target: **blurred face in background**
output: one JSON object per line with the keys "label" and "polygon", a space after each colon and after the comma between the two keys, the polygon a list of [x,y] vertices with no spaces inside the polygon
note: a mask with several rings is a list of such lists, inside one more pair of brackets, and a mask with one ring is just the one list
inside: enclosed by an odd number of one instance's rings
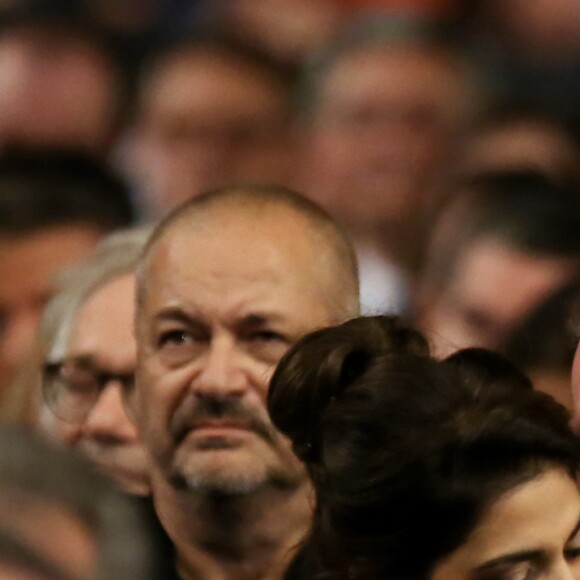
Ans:
{"label": "blurred face in background", "polygon": [[79,261],[90,253],[102,234],[97,228],[82,224],[51,227],[30,233],[0,235],[0,271],[2,272],[0,282],[0,390],[11,383],[19,366],[23,361],[32,346],[36,334],[40,313],[46,301],[51,296],[53,278],[62,269]]}
{"label": "blurred face in background", "polygon": [[119,82],[111,62],[89,40],[60,34],[56,31],[41,31],[33,29],[8,33],[0,41],[0,144],[5,143],[27,146],[77,147],[95,153],[101,153],[109,146],[117,116],[120,94]]}
{"label": "blurred face in background", "polygon": [[482,9],[489,20],[494,23],[495,28],[502,31],[506,45],[526,54],[540,62],[556,58],[577,55],[580,50],[580,3],[576,0],[492,0],[482,4]]}
{"label": "blurred face in background", "polygon": [[473,241],[463,249],[444,287],[430,296],[425,297],[422,326],[432,342],[438,355],[444,356],[461,348],[477,346],[495,349],[528,313],[547,296],[565,283],[575,274],[575,262],[570,259],[531,255],[509,246],[495,237],[483,237]]}
{"label": "blurred face in background", "polygon": [[123,389],[131,386],[136,364],[136,346],[133,333],[135,279],[133,275],[124,275],[107,283],[96,290],[79,310],[71,335],[63,375],[70,386],[62,397],[77,397],[77,401],[87,392],[89,377],[106,374],[106,379],[101,381],[94,400],[82,420],[73,421],[55,409],[57,436],[67,444],[77,447],[118,483],[127,492],[139,495],[148,493],[148,466],[147,455],[141,443],[137,430],[126,414],[123,402]]}
{"label": "blurred face in background", "polygon": [[423,188],[446,152],[465,98],[458,71],[446,56],[431,49],[406,45],[393,47],[375,46],[361,48],[340,58],[325,76],[309,131],[309,146],[305,177],[307,189],[320,204],[352,227],[386,224],[408,219],[421,208],[424,200]]}
{"label": "blurred face in background", "polygon": [[175,54],[159,65],[144,88],[131,167],[152,214],[162,215],[186,199],[208,189],[235,181],[284,183],[288,170],[290,156],[287,129],[287,107],[284,87],[267,73],[242,61],[200,50]]}
{"label": "blurred face in background", "polygon": [[571,173],[578,172],[579,153],[570,136],[557,126],[541,119],[526,119],[522,118],[496,126],[485,128],[467,140],[461,154],[464,160],[460,165],[460,172],[470,175],[486,172],[535,169],[555,178],[566,177]]}

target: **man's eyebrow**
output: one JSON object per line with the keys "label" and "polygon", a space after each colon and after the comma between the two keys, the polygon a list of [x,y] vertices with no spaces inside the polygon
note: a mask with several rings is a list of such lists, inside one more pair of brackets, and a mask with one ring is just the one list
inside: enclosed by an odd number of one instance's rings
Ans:
{"label": "man's eyebrow", "polygon": [[255,327],[262,326],[269,323],[279,321],[283,318],[278,314],[266,312],[254,312],[246,315],[241,318],[240,323],[245,326]]}
{"label": "man's eyebrow", "polygon": [[485,577],[485,573],[491,571],[489,570],[495,567],[509,565],[534,560],[541,560],[545,555],[545,551],[538,549],[526,550],[507,554],[488,561],[477,567],[474,571],[474,578]]}
{"label": "man's eyebrow", "polygon": [[161,320],[172,320],[185,323],[190,323],[194,320],[193,316],[189,315],[183,309],[174,306],[170,306],[162,309],[154,315],[154,319],[158,321]]}

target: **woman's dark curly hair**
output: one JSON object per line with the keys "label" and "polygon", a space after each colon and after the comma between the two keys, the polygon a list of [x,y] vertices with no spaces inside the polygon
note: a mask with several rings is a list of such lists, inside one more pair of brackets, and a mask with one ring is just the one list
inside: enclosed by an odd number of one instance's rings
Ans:
{"label": "woman's dark curly hair", "polygon": [[285,355],[274,374],[269,391],[268,407],[275,425],[292,440],[295,452],[306,463],[316,491],[317,501],[312,527],[299,558],[307,569],[319,571],[318,578],[349,579],[427,580],[436,564],[461,545],[480,520],[485,509],[507,490],[530,480],[552,466],[562,468],[574,477],[580,457],[580,442],[570,430],[568,412],[549,397],[532,390],[524,374],[497,354],[480,350],[462,351],[442,363],[431,358],[423,335],[390,317],[360,318],[307,335]]}

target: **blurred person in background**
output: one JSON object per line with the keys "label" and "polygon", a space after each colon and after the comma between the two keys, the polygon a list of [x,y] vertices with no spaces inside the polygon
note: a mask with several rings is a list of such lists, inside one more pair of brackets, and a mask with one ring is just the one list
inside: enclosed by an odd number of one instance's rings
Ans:
{"label": "blurred person in background", "polygon": [[475,90],[459,56],[427,25],[409,18],[386,17],[370,18],[348,29],[312,62],[305,79],[300,115],[304,163],[301,188],[349,229],[358,248],[361,273],[362,307],[365,312],[400,311],[406,307],[408,284],[423,249],[422,239],[432,203],[430,193],[452,151],[457,136],[471,114]]}
{"label": "blurred person in background", "polygon": [[518,170],[532,170],[546,175],[555,180],[580,177],[580,147],[576,136],[570,125],[563,122],[557,117],[557,111],[551,114],[513,104],[497,104],[482,114],[467,131],[461,140],[462,144],[454,172],[464,177],[488,172]]}
{"label": "blurred person in background", "polygon": [[301,66],[311,53],[320,48],[332,38],[344,21],[347,14],[338,0],[319,0],[315,2],[308,0],[223,0],[219,2],[212,0],[200,0],[194,14],[197,18],[197,27],[223,32],[263,51],[282,63],[292,66]]}
{"label": "blurred person in background", "polygon": [[416,316],[419,324],[432,342],[437,355],[445,355],[457,349],[474,346],[497,348],[533,309],[553,291],[569,282],[578,274],[580,263],[580,198],[576,186],[569,187],[551,182],[547,177],[536,173],[506,172],[475,177],[460,184],[455,191],[455,196],[442,211],[436,224],[430,242],[424,270],[419,284]]}
{"label": "blurred person in background", "polygon": [[153,579],[151,565],[154,548],[145,530],[140,515],[126,498],[122,495],[84,459],[70,452],[52,446],[38,436],[20,429],[3,426],[0,430],[0,536],[9,535],[61,575],[62,580],[138,580]]}
{"label": "blurred person in background", "polygon": [[578,123],[578,95],[580,91],[580,3],[576,0],[482,0],[474,4],[472,24],[464,27],[467,32],[466,40],[471,46],[499,96],[542,111],[547,114],[558,113],[568,122]]}
{"label": "blurred person in background", "polygon": [[118,62],[105,37],[89,23],[59,14],[52,16],[43,12],[37,16],[33,10],[24,10],[0,23],[0,149],[6,146],[75,148],[96,155],[105,156],[114,143],[127,111],[127,84]]}
{"label": "blurred person in background", "polygon": [[[136,428],[128,418],[123,403],[123,390],[133,383],[136,361],[136,347],[133,334],[135,267],[149,234],[149,228],[116,233],[102,241],[89,257],[60,280],[55,294],[44,310],[40,326],[41,348],[44,354],[42,364],[42,389],[44,402],[40,410],[40,423],[43,430],[56,439],[83,452],[102,470],[114,479],[123,490],[133,495],[149,495],[148,457],[142,445]],[[37,368],[36,396],[38,396],[40,368]]]}
{"label": "blurred person in background", "polygon": [[572,411],[573,407],[570,377],[577,340],[574,329],[573,319],[577,301],[580,296],[580,283],[576,279],[573,282],[555,290],[537,305],[506,338],[497,349],[527,373],[535,388],[548,394]]}
{"label": "blurred person in background", "polygon": [[289,179],[293,164],[294,153],[289,131],[289,89],[287,76],[271,60],[248,48],[227,41],[200,40],[178,42],[160,54],[152,63],[141,85],[136,122],[132,136],[128,140],[123,162],[144,200],[147,214],[151,217],[163,215],[181,202],[207,189],[236,181],[285,184]]}
{"label": "blurred person in background", "polygon": [[106,168],[84,156],[66,152],[46,151],[7,154],[0,158],[0,303],[0,402],[8,385],[13,381],[17,369],[33,344],[42,307],[51,294],[53,278],[59,271],[87,256],[101,237],[112,230],[129,225],[133,218],[133,210],[124,184]]}

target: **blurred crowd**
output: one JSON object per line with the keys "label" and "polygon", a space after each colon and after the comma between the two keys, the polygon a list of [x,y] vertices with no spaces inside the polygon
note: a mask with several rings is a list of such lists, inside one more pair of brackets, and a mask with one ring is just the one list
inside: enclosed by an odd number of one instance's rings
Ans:
{"label": "blurred crowd", "polygon": [[[133,333],[135,270],[152,228],[184,203],[202,193],[236,185],[296,191],[325,210],[350,236],[359,262],[361,313],[397,315],[424,332],[436,358],[469,347],[493,348],[526,371],[536,387],[573,411],[574,401],[570,380],[575,350],[580,286],[580,2],[576,0],[121,0],[1,0],[0,5],[0,422],[43,433],[24,439],[19,431],[0,432],[0,577],[5,578],[89,578],[86,570],[99,570],[101,580],[161,578],[160,562],[134,557],[162,535],[150,502],[134,506],[83,465],[45,444],[44,438],[80,449],[130,495],[148,496],[147,455],[121,395],[109,394],[109,400],[62,402],[58,380],[66,372],[84,386],[113,379],[134,390],[135,344]],[[242,208],[240,238],[255,228],[262,240],[294,235],[249,219]],[[114,361],[114,372],[86,375],[85,352],[100,353]],[[51,536],[64,544],[45,547],[34,527],[57,526]],[[18,448],[23,461],[3,457],[3,447]],[[126,544],[124,555],[115,554],[114,542]],[[117,501],[116,516],[105,511]]]}

